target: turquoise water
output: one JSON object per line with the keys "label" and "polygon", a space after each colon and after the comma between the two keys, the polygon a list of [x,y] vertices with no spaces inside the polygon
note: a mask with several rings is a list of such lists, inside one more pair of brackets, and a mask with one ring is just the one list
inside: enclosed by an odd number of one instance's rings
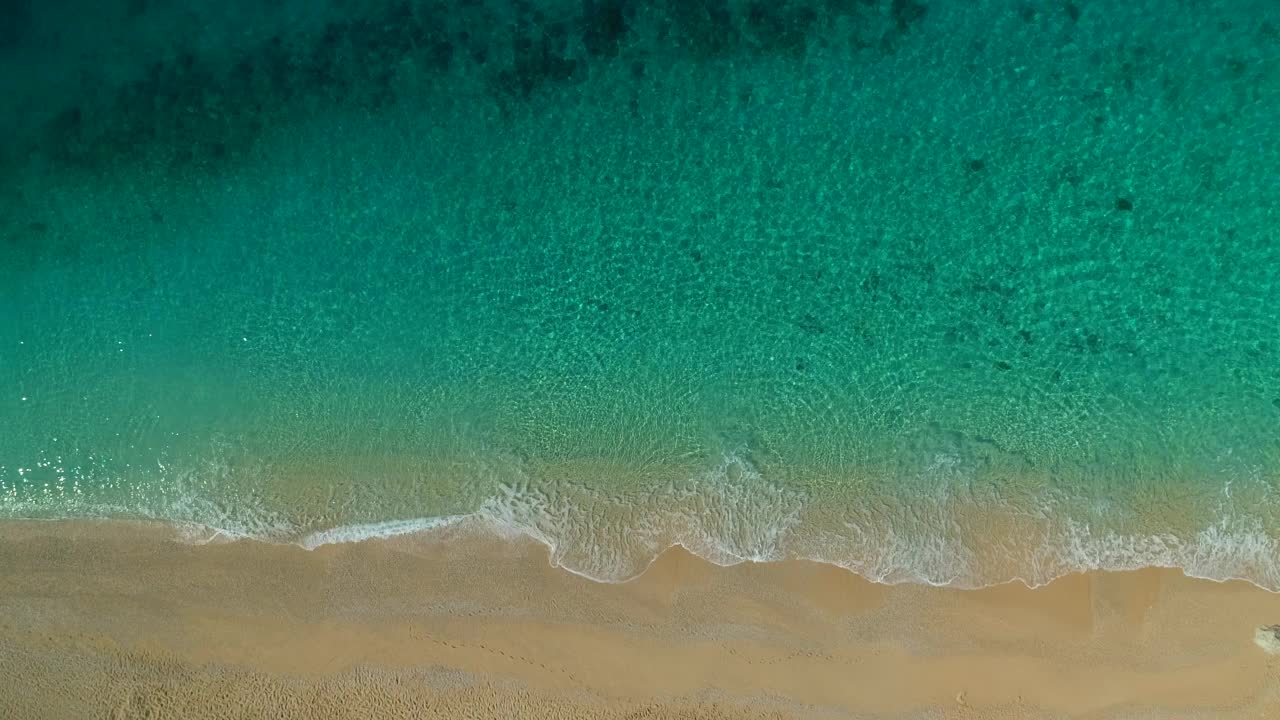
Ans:
{"label": "turquoise water", "polygon": [[301,22],[285,11],[206,9],[201,31],[161,32],[183,16],[162,3],[100,11],[97,35],[128,39],[129,49],[87,66],[47,61],[52,19],[31,6],[26,35],[0,36],[0,52],[79,82],[35,82],[12,65],[0,79],[23,91],[0,172],[0,517],[144,517],[312,546],[463,521],[528,534],[549,544],[555,564],[600,580],[627,579],[676,542],[718,563],[803,557],[839,564],[878,580],[976,586],[1017,578],[1037,584],[1075,569],[1162,566],[1280,589],[1280,49],[1280,5],[1260,2],[1020,3],[988,2],[600,3],[366,3],[344,20],[322,2]]}

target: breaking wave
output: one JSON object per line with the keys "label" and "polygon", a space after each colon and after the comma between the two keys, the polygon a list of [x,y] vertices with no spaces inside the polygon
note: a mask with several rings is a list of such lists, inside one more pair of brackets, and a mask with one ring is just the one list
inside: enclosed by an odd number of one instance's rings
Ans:
{"label": "breaking wave", "polygon": [[266,512],[186,494],[147,510],[102,504],[61,504],[55,514],[47,507],[9,503],[1,508],[5,517],[120,518],[162,521],[177,528],[180,541],[198,543],[242,539],[292,543],[309,550],[328,545],[411,535],[448,540],[460,530],[529,538],[547,546],[551,565],[598,582],[624,582],[639,576],[666,550],[677,545],[716,565],[805,559],[841,567],[880,584],[916,583],[972,589],[1016,580],[1034,588],[1073,572],[1132,570],[1147,567],[1175,568],[1190,576],[1217,581],[1240,580],[1280,593],[1280,539],[1267,530],[1266,514],[1250,505],[1225,499],[1200,523],[1183,524],[1174,529],[1125,530],[1104,510],[1088,510],[1062,494],[1038,498],[1034,506],[945,495],[926,497],[842,497],[837,503],[767,482],[745,456],[727,452],[717,465],[682,482],[644,493],[609,494],[580,485],[548,486],[528,482],[504,483],[472,511],[440,516],[402,518],[301,529],[279,512]]}
{"label": "breaking wave", "polygon": [[[523,535],[547,546],[551,565],[598,582],[624,582],[641,575],[662,552],[677,545],[716,565],[803,559],[838,566],[878,583],[916,583],[972,589],[1018,580],[1034,588],[1073,572],[1134,570],[1146,567],[1178,568],[1189,576],[1217,581],[1240,580],[1280,593],[1280,540],[1268,531],[1263,514],[1246,512],[1226,501],[1205,516],[1210,520],[1168,531],[1126,531],[1100,511],[1084,512],[1066,496],[1042,497],[1035,508],[952,498],[843,498],[837,505],[768,483],[745,457],[727,453],[718,465],[686,482],[643,495],[613,496],[582,487],[534,490],[528,485],[506,485],[470,513],[339,526],[288,538],[304,548],[413,534],[429,537],[446,529],[468,528],[507,537]],[[259,536],[282,541],[277,528]]]}

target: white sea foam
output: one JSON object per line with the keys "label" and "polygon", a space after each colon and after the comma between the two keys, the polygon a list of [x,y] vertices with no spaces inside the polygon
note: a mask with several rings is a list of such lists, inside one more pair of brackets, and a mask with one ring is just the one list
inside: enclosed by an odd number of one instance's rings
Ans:
{"label": "white sea foam", "polygon": [[[126,513],[88,512],[77,517],[130,517],[167,522],[178,531],[178,541],[201,544],[223,540],[254,539],[272,542],[290,542],[308,550],[328,545],[412,535],[430,537],[433,533],[462,525],[506,538],[525,537],[547,546],[551,565],[596,582],[619,583],[639,577],[664,550],[678,546],[718,566],[796,559],[832,564],[884,585],[913,583],[974,589],[1016,580],[1036,588],[1070,573],[1096,570],[1119,571],[1155,567],[1179,569],[1189,576],[1216,581],[1241,580],[1273,592],[1280,592],[1280,541],[1260,529],[1231,528],[1222,523],[1202,529],[1186,541],[1170,535],[1129,535],[1073,523],[1058,537],[1062,542],[1023,547],[1025,555],[1009,558],[997,568],[978,569],[964,542],[942,536],[905,537],[868,529],[843,535],[790,523],[762,528],[747,541],[713,534],[704,526],[677,522],[678,530],[660,531],[652,521],[640,524],[638,533],[618,547],[584,539],[583,533],[569,526],[562,535],[524,518],[497,501],[474,513],[339,526],[290,538],[278,528],[246,532],[243,521],[226,528],[217,524]],[[590,519],[570,517],[566,520],[592,525]]]}
{"label": "white sea foam", "polygon": [[431,517],[339,526],[329,529],[310,533],[295,542],[298,546],[311,550],[325,545],[355,542],[374,539],[384,539],[404,535],[422,533],[432,530],[451,526],[467,519],[471,515],[451,515],[453,516]]}
{"label": "white sea foam", "polygon": [[641,496],[612,496],[580,486],[558,488],[556,492],[530,492],[526,482],[504,485],[473,514],[494,531],[527,536],[548,546],[551,565],[600,582],[623,582],[640,574],[665,550],[678,545],[718,565],[782,559],[786,536],[799,519],[806,500],[801,495],[766,483],[745,456],[727,452],[717,465],[683,483]]}
{"label": "white sea foam", "polygon": [[[178,530],[179,540],[195,543],[251,538],[274,542],[290,542],[308,550],[328,545],[413,534],[427,537],[458,525],[508,538],[525,537],[547,546],[550,564],[591,580],[612,583],[628,581],[643,573],[661,553],[677,545],[717,565],[801,559],[833,564],[883,584],[916,583],[972,589],[1016,580],[1035,588],[1071,572],[1157,567],[1178,568],[1190,576],[1218,581],[1243,580],[1280,593],[1280,542],[1255,506],[1238,507],[1224,503],[1213,522],[1192,532],[1135,533],[1105,525],[1106,513],[1086,512],[1068,498],[1046,499],[1035,509],[992,508],[947,497],[882,499],[834,508],[818,508],[811,498],[766,482],[745,457],[730,452],[717,465],[683,483],[641,496],[613,496],[578,485],[550,490],[525,481],[505,484],[470,513],[393,520],[300,531],[275,513],[227,507],[192,494],[144,510],[100,504],[60,508],[62,516],[135,518],[168,522]],[[5,517],[49,517],[48,509],[7,504],[0,508]]]}

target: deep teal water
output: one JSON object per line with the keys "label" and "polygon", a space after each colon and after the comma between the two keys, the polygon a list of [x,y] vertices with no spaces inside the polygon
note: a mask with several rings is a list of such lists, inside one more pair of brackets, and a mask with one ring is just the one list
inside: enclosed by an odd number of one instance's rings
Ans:
{"label": "deep teal water", "polygon": [[[1163,565],[1280,588],[1280,11],[1270,3],[1149,1],[1118,10],[1113,3],[816,3],[761,7],[706,3],[471,7],[391,4],[327,26],[317,19],[247,47],[204,42],[153,67],[141,40],[135,75],[122,60],[97,94],[72,93],[77,112],[51,112],[6,145],[0,254],[0,517],[145,517],[309,544],[417,529],[460,519],[527,532],[551,545],[555,563],[602,580],[629,578],[674,542],[719,562],[808,556],[885,580],[980,585],[1018,577],[1035,584],[1075,569]],[[166,20],[162,5],[110,27],[123,36]],[[18,36],[2,53],[34,53]]]}

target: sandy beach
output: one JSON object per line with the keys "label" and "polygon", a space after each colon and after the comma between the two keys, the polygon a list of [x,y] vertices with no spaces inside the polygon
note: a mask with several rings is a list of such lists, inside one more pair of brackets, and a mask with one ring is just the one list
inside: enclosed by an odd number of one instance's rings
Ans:
{"label": "sandy beach", "polygon": [[1166,570],[1068,576],[1038,590],[1015,584],[974,591],[873,584],[843,570],[802,561],[717,567],[674,548],[632,583],[599,584],[549,566],[546,548],[528,540],[499,538],[463,528],[410,537],[304,549],[246,541],[194,545],[181,543],[164,527],[112,522],[3,523],[0,533],[0,718],[50,718],[408,717],[738,718],[1280,718],[1280,656],[1268,655],[1253,642],[1256,626],[1280,622],[1280,597],[1241,582],[1209,583]]}

